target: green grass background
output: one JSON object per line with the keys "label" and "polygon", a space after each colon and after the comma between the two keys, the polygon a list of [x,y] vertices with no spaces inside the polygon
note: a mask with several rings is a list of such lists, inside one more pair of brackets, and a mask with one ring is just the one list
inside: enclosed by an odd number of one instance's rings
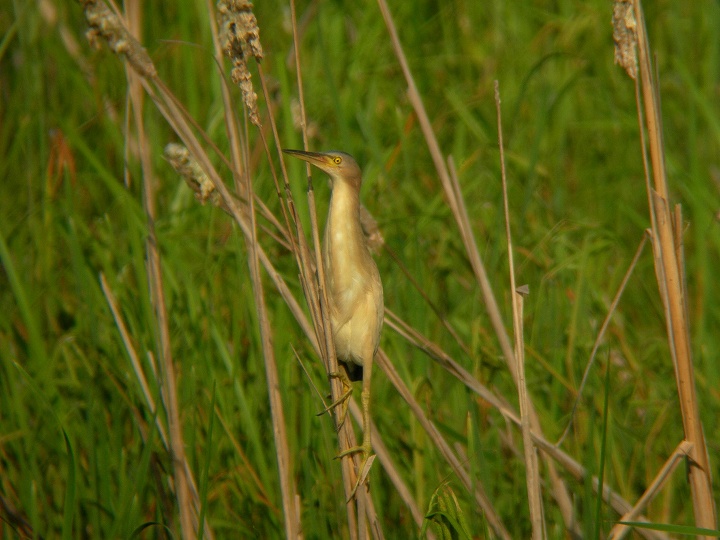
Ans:
{"label": "green grass background", "polygon": [[[126,162],[124,65],[106,49],[92,51],[83,36],[86,26],[78,3],[38,2],[6,1],[0,20],[0,495],[44,538],[128,538],[143,522],[165,522],[177,537],[169,459],[158,439],[98,280],[105,273],[142,360],[155,351],[156,331],[145,271],[146,220],[142,209],[140,167],[134,159]],[[457,2],[391,2],[402,43],[444,153],[453,155],[482,255],[509,325],[510,313],[493,84],[500,81],[518,283],[530,284],[525,316],[529,390],[550,440],[563,431],[598,328],[649,222],[632,81],[614,64],[610,3],[605,1]],[[353,153],[366,172],[362,199],[379,222],[385,240],[471,349],[466,355],[385,251],[378,256],[387,306],[443,347],[485,383],[512,397],[514,390],[414,114],[378,8],[374,3],[334,0],[299,4],[299,18],[309,14],[300,45],[307,111],[314,130],[310,149],[340,149]],[[155,109],[148,105],[146,119],[158,184],[158,235],[187,453],[200,487],[207,490],[206,515],[218,538],[277,538],[283,535],[279,488],[262,357],[242,236],[220,210],[200,206],[161,156],[163,145],[176,139]],[[720,4],[709,1],[645,3],[651,45],[657,56],[672,199],[682,204],[692,338],[698,394],[715,479],[719,478],[720,329]],[[651,253],[647,247],[614,317],[565,450],[594,472],[599,469],[605,370],[610,369],[605,482],[634,502],[682,437],[682,425]],[[344,499],[331,418],[314,416],[323,407],[292,353],[295,348],[323,393],[327,387],[319,362],[278,295],[269,286],[267,295],[306,539],[345,535]],[[465,446],[472,469],[516,538],[529,536],[524,465],[499,441],[504,421],[428,358],[386,328],[381,344],[448,441]],[[144,42],[162,77],[221,148],[226,148],[218,66],[214,63],[205,1],[144,3]],[[484,521],[398,395],[377,369],[373,382],[373,416],[422,509],[440,485],[450,482],[475,537],[486,535]],[[290,55],[289,6],[272,0],[255,6],[283,147],[302,147],[290,110],[298,95]],[[416,536],[417,528],[378,465],[372,471],[372,495],[389,539]],[[658,523],[692,524],[689,490],[681,467],[647,512]],[[615,514],[605,507],[598,523],[594,494],[570,480],[582,526],[607,532]],[[274,210],[280,208],[256,132],[251,134],[252,175],[259,194]],[[260,239],[297,295],[301,296],[294,259],[264,235]],[[550,538],[565,538],[562,521],[552,499],[544,499]],[[299,202],[304,202],[303,166],[288,162]],[[22,536],[4,511],[0,538]],[[163,538],[166,530],[156,525],[141,533],[142,538]],[[322,213],[327,196],[324,179],[315,177]],[[71,55],[64,31],[81,46]]]}

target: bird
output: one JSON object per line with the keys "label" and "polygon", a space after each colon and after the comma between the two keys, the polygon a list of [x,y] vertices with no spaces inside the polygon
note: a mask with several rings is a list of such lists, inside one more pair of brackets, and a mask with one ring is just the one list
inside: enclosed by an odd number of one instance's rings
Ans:
{"label": "bird", "polygon": [[371,254],[360,220],[360,190],[362,183],[362,172],[355,159],[347,153],[338,151],[314,152],[284,149],[283,152],[312,164],[327,174],[331,181],[331,193],[322,249],[328,296],[331,328],[338,360],[346,367],[347,373],[329,374],[342,379],[346,390],[345,394],[330,407],[336,406],[348,399],[352,390],[351,381],[362,380],[363,443],[340,453],[338,457],[360,452],[363,456],[358,473],[358,482],[353,490],[353,494],[362,480],[366,478],[371,464],[372,446],[370,432],[370,388],[373,360],[378,350],[384,315],[383,287],[377,266]]}

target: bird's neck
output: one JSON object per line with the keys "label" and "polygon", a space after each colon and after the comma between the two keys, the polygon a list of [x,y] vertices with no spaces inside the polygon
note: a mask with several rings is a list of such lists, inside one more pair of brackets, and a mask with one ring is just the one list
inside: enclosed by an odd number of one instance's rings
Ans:
{"label": "bird's neck", "polygon": [[345,182],[336,180],[333,185],[328,214],[328,221],[326,225],[326,235],[331,232],[337,236],[341,236],[340,240],[345,244],[362,244],[364,239],[360,226],[359,219],[359,193],[357,189]]}
{"label": "bird's neck", "polygon": [[333,273],[338,272],[345,273],[346,268],[354,266],[358,267],[362,266],[365,258],[369,257],[365,239],[359,220],[359,193],[356,187],[345,182],[335,180],[333,187],[330,202],[325,234],[325,260]]}
{"label": "bird's neck", "polygon": [[352,222],[356,222],[359,215],[359,190],[347,182],[343,181],[335,180],[333,184],[329,207],[329,215],[335,215],[339,218],[346,217],[342,221]]}

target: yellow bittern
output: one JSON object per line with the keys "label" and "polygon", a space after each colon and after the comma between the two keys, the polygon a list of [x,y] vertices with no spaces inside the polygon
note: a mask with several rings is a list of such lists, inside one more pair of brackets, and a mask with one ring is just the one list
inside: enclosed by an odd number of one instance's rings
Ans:
{"label": "yellow bittern", "polygon": [[353,157],[345,153],[336,151],[321,153],[292,150],[282,150],[287,154],[292,155],[317,167],[329,175],[331,180],[331,195],[323,245],[323,257],[327,284],[331,326],[338,360],[346,366],[348,377],[340,376],[348,388],[345,399],[349,396],[351,388],[348,378],[352,381],[362,380],[363,434],[363,444],[343,452],[340,456],[358,452],[363,452],[363,460],[358,472],[358,483],[368,473],[364,470],[372,451],[370,431],[370,385],[373,360],[378,348],[384,313],[383,288],[377,267],[370,253],[360,220],[360,189],[362,181],[362,172]]}

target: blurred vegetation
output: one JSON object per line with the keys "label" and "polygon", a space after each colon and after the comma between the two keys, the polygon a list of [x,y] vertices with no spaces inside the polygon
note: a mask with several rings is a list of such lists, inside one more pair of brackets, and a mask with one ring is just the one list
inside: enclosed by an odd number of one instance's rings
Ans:
{"label": "blurred vegetation", "polygon": [[[13,539],[29,529],[44,537],[127,538],[144,523],[157,521],[175,530],[169,458],[159,441],[98,279],[105,274],[142,360],[157,347],[145,269],[146,220],[141,203],[140,168],[125,137],[127,84],[123,64],[106,49],[92,50],[83,36],[86,26],[79,4],[42,0],[10,3],[0,13],[0,375],[0,494],[6,504],[0,536]],[[529,389],[548,438],[557,439],[565,428],[596,334],[649,222],[633,83],[614,62],[610,3],[598,0],[518,3],[454,1],[392,2],[391,8],[413,73],[444,152],[454,158],[482,256],[509,326],[510,314],[493,81],[500,81],[518,283],[531,285],[525,315]],[[386,251],[377,256],[388,307],[440,345],[483,382],[509,397],[515,393],[406,92],[406,86],[376,4],[335,0],[300,4],[302,69],[313,150],[341,149],[353,154],[365,170],[364,203],[377,219],[387,244],[462,338],[470,354],[457,343]],[[276,538],[284,534],[264,371],[243,241],[225,213],[199,204],[162,158],[162,147],[176,138],[152,105],[146,116],[157,179],[159,215],[155,225],[161,253],[187,452],[199,485],[208,489],[206,517],[218,538]],[[673,198],[683,206],[686,263],[697,386],[715,479],[719,478],[720,419],[720,228],[720,4],[705,0],[694,2],[646,2],[645,9],[661,87],[667,160]],[[564,450],[593,471],[599,469],[605,370],[611,365],[605,482],[634,502],[682,438],[682,425],[651,253],[647,247],[616,312]],[[333,429],[312,386],[295,358],[295,349],[322,392],[327,388],[320,364],[281,299],[267,290],[306,539],[339,537],[347,524]],[[448,441],[470,449],[471,473],[483,485],[515,538],[529,536],[523,464],[500,439],[504,420],[424,355],[387,328],[381,344]],[[213,58],[206,2],[143,3],[144,43],[166,82],[222,150],[227,146],[222,116],[221,73]],[[448,482],[474,537],[484,537],[485,522],[382,373],[373,380],[373,417],[421,508],[427,509],[437,489]],[[297,100],[288,4],[271,0],[255,5],[282,146],[299,149],[303,143],[293,113]],[[378,465],[372,470],[372,494],[389,538],[417,536],[417,528]],[[677,471],[646,515],[659,523],[692,524],[691,500],[683,471]],[[251,133],[253,181],[261,198],[274,210],[280,208],[257,134]],[[294,259],[269,238],[260,238],[279,270],[301,298]],[[595,496],[570,480],[583,524],[595,518]],[[553,500],[544,500],[550,538],[567,537]],[[298,201],[305,202],[302,165],[288,162]],[[317,176],[317,199],[326,201],[325,181]],[[165,537],[159,525],[145,530],[142,537]],[[602,517],[609,522],[619,517],[605,507]]]}

